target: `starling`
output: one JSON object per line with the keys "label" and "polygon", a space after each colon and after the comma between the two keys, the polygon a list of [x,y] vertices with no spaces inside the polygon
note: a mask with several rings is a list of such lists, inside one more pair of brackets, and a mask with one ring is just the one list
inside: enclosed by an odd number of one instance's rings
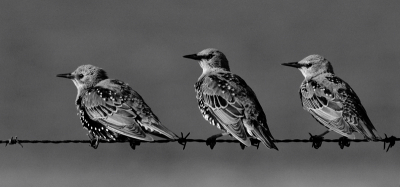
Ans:
{"label": "starling", "polygon": [[80,118],[83,127],[89,131],[88,137],[92,140],[96,140],[92,147],[97,148],[99,139],[106,140],[125,140],[127,137],[139,140],[148,141],[153,141],[153,137],[149,134],[170,139],[179,139],[174,133],[163,125],[138,93],[132,89],[129,85],[119,80],[109,79],[105,71],[98,67],[91,65],[81,65],[73,73],[60,74],[56,76],[71,79],[77,88],[78,91],[76,99],[76,103]]}
{"label": "starling", "polygon": [[283,63],[282,65],[298,68],[305,78],[300,86],[300,91],[299,91],[303,109],[309,112],[317,121],[329,130],[319,136],[325,135],[332,130],[341,135],[351,139],[355,139],[354,131],[360,133],[368,140],[376,140],[381,139],[369,118],[366,111],[362,105],[360,100],[350,85],[335,75],[331,63],[321,55],[310,55],[298,62]]}
{"label": "starling", "polygon": [[253,91],[241,77],[230,72],[228,61],[223,53],[216,49],[208,48],[196,54],[183,56],[183,57],[199,61],[199,63],[203,71],[195,85],[196,97],[198,101],[198,106],[203,117],[210,123],[224,132],[213,136],[208,139],[215,139],[224,135],[231,135],[243,144],[247,146],[251,146],[254,139],[261,141],[266,147],[278,150],[273,141],[274,139],[268,127],[265,114]]}

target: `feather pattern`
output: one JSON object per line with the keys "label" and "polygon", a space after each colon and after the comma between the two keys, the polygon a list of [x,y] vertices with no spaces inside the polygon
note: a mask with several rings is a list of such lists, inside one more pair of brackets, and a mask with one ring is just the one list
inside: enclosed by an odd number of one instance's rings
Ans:
{"label": "feather pattern", "polygon": [[77,101],[77,105],[81,115],[81,119],[84,119],[88,122],[82,125],[91,130],[94,129],[95,134],[104,139],[109,139],[111,136],[103,132],[114,132],[133,138],[148,141],[153,141],[153,138],[146,133],[154,132],[153,131],[173,139],[178,137],[174,133],[162,125],[158,119],[144,101],[141,96],[126,84],[119,80],[105,79],[92,88],[88,89],[83,93],[81,95]]}
{"label": "feather pattern", "polygon": [[228,132],[245,145],[250,146],[250,138],[254,138],[258,139],[269,148],[277,149],[273,142],[273,138],[268,128],[265,115],[257,99],[255,94],[242,78],[228,71],[221,70],[217,71],[211,71],[201,76],[195,85],[196,97],[198,101],[198,105],[203,117],[213,125],[224,131]]}
{"label": "feather pattern", "polygon": [[358,97],[351,87],[344,81],[332,73],[323,73],[313,77],[312,77],[303,81],[300,87],[300,95],[303,108],[307,111],[311,113],[314,118],[327,128],[349,138],[355,139],[353,132],[358,132],[364,135],[367,139],[372,140],[381,139],[376,131]]}

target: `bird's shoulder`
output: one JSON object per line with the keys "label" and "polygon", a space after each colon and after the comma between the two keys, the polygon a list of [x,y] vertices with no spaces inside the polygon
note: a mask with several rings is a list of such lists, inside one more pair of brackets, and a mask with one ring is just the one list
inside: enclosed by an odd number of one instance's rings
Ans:
{"label": "bird's shoulder", "polygon": [[79,98],[76,103],[82,107],[89,108],[93,108],[98,106],[107,107],[126,107],[128,106],[134,109],[140,106],[143,106],[144,101],[143,101],[142,97],[127,84],[122,81],[114,79],[107,79],[100,82],[93,87],[89,89],[83,94]]}
{"label": "bird's shoulder", "polygon": [[243,115],[246,113],[248,117],[256,119],[257,118],[262,117],[265,122],[265,116],[263,112],[262,108],[254,92],[253,91],[240,76],[229,72],[215,72],[204,77],[203,83],[199,87],[197,96],[198,100],[203,102],[205,106],[209,107],[214,110],[219,110],[219,109],[233,106],[234,108],[239,109],[237,113]]}
{"label": "bird's shoulder", "polygon": [[220,71],[218,72],[212,72],[203,76],[196,84],[195,86],[197,91],[201,92],[205,94],[214,95],[220,95],[226,97],[227,99],[231,99],[236,96],[245,94],[250,91],[252,92],[252,91],[248,86],[246,82],[239,76],[230,72],[224,71]]}
{"label": "bird's shoulder", "polygon": [[349,85],[344,81],[338,77],[333,74],[329,73],[324,73],[326,74],[321,74],[317,76],[313,77],[309,79],[305,79],[302,83],[300,87],[300,93],[306,98],[312,97],[313,95],[331,97],[340,97],[337,99],[342,99],[342,92],[353,92]]}

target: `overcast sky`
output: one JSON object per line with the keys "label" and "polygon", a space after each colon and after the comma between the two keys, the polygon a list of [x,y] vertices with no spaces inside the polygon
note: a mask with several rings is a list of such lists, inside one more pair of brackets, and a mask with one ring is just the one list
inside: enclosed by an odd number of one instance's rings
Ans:
{"label": "overcast sky", "polygon": [[[202,72],[197,62],[181,57],[211,47],[220,49],[228,58],[232,72],[241,76],[256,93],[266,115],[272,133],[276,139],[310,138],[308,133],[318,134],[326,130],[301,107],[298,90],[303,77],[298,70],[279,65],[285,62],[297,61],[311,54],[320,54],[330,60],[337,75],[349,83],[358,95],[380,135],[388,134],[400,137],[400,90],[398,82],[400,78],[400,18],[400,1],[231,1],[80,1],[0,1],[0,116],[1,122],[0,139],[4,140],[16,135],[21,139],[48,139],[53,140],[76,139],[87,139],[87,131],[82,129],[74,102],[77,91],[71,80],[57,78],[55,74],[72,72],[81,64],[92,64],[105,69],[110,77],[125,81],[142,96],[165,126],[179,134],[191,132],[190,138],[206,138],[220,131],[203,119],[198,109],[193,85]],[[297,186],[301,187],[318,186],[330,187],[343,186],[361,187],[400,186],[400,143],[386,153],[383,149],[383,143],[353,143],[342,151],[336,143],[324,143],[319,150],[311,149],[311,144],[297,143],[277,143],[279,151],[270,150],[261,145],[258,151],[255,147],[241,150],[239,144],[217,144],[213,151],[204,144],[189,143],[184,151],[177,143],[163,144],[143,144],[133,151],[128,144],[101,144],[96,151],[86,144],[24,144],[24,148],[14,146],[0,147],[0,186],[194,186]],[[340,138],[336,133],[330,133],[326,138]]]}

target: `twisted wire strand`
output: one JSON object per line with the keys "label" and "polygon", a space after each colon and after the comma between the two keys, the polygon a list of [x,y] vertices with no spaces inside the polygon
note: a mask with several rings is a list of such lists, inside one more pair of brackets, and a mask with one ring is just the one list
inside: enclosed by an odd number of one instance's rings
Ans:
{"label": "twisted wire strand", "polygon": [[[185,135],[181,132],[181,138],[172,140],[168,139],[163,140],[145,141],[131,139],[127,140],[112,140],[108,141],[104,140],[94,140],[96,139],[88,140],[18,140],[17,136],[13,137],[8,140],[0,140],[0,144],[13,145],[18,144],[23,147],[22,143],[29,143],[36,144],[40,143],[45,144],[53,144],[76,143],[89,143],[91,147],[97,149],[98,143],[123,143],[128,142],[133,150],[142,143],[164,143],[177,142],[183,146],[183,151],[185,148],[187,143],[195,142],[198,143],[204,143],[212,149],[215,147],[216,143],[240,143],[240,146],[243,150],[246,146],[242,144],[237,140],[218,139],[188,139],[189,133]],[[384,142],[384,151],[386,148],[386,153],[392,147],[394,146],[396,141],[400,141],[400,138],[393,136],[388,137],[385,133],[385,138],[370,141],[366,139],[349,139],[344,137],[337,139],[324,139],[323,137],[310,134],[310,139],[276,139],[272,141],[275,143],[307,143],[312,142],[312,147],[316,149],[320,148],[323,142],[338,142],[341,149],[345,147],[349,147],[351,142]],[[258,150],[260,142],[258,141],[252,141],[252,145],[257,147]],[[387,149],[386,144],[388,144]]]}
{"label": "twisted wire strand", "polygon": [[[92,141],[88,140],[16,140],[15,144],[16,143],[21,143],[44,144],[55,144],[76,143],[89,143]],[[290,142],[299,143],[305,143],[314,142],[313,140],[309,139],[276,139],[272,141],[275,143],[292,143]],[[384,139],[376,140],[371,140],[371,141],[364,139],[349,139],[346,141],[353,142],[388,142],[387,138],[382,138]],[[180,139],[171,140],[167,139],[169,140],[160,140],[148,141],[134,140],[142,143],[163,143],[178,142],[179,140]],[[219,139],[214,142],[221,143],[241,143],[237,140]],[[204,143],[208,141],[204,139],[203,139],[184,139],[185,142],[191,142]],[[114,140],[107,141],[103,140],[99,140],[100,143],[122,143],[129,142],[128,140],[118,141],[112,141]],[[339,142],[342,140],[338,139],[322,139],[319,141],[324,142]],[[13,144],[11,139],[7,140],[0,140],[0,144]],[[396,138],[389,140],[392,141],[400,141],[400,138]]]}

